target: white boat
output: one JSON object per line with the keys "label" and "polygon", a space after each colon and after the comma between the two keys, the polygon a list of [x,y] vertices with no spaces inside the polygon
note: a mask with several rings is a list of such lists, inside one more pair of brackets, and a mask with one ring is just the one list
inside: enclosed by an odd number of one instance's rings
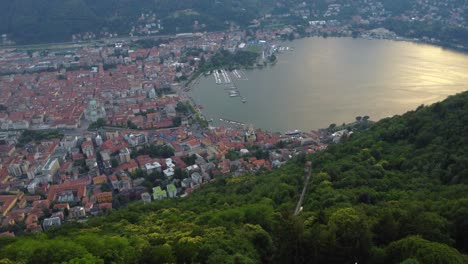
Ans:
{"label": "white boat", "polygon": [[294,130],[286,131],[285,135],[294,136],[292,135],[297,135],[302,133],[302,131],[295,129],[297,130]]}

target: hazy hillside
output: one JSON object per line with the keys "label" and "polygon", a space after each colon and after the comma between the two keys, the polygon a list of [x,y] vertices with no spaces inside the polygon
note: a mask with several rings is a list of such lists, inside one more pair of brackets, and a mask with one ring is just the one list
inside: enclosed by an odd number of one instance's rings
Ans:
{"label": "hazy hillside", "polygon": [[[109,31],[128,35],[130,29],[135,23],[141,14],[152,12],[156,14],[158,19],[165,19],[165,33],[176,33],[176,26],[181,33],[192,26],[195,19],[207,25],[207,30],[224,29],[226,20],[233,20],[242,23],[247,23],[269,5],[271,1],[245,0],[230,1],[226,0],[204,0],[194,1],[182,0],[178,1],[158,0],[140,0],[136,1],[124,0],[102,0],[96,1],[82,0],[0,0],[0,33],[12,34],[13,39],[20,43],[47,42],[70,40],[72,34],[82,32],[92,32]],[[180,16],[174,12],[188,9],[192,10]]]}
{"label": "hazy hillside", "polygon": [[468,239],[468,186],[468,91],[429,107],[421,107],[402,116],[398,116],[377,122],[370,130],[354,135],[343,144],[332,146],[326,151],[310,158],[314,163],[313,177],[304,204],[304,209],[297,217],[292,214],[303,184],[305,157],[299,157],[276,171],[233,178],[220,178],[185,198],[159,201],[146,205],[139,203],[105,216],[91,219],[85,224],[67,225],[51,232],[14,238],[0,238],[0,257],[27,263],[168,263],[356,263],[467,263]]}
{"label": "hazy hillside", "polygon": [[[468,38],[466,23],[468,13],[465,0],[423,1],[410,0],[360,1],[345,0],[336,2],[344,6],[342,11],[332,17],[325,15],[329,6],[335,2],[326,0],[199,0],[195,1],[185,0],[170,1],[166,0],[54,0],[0,0],[0,34],[6,34],[18,44],[41,43],[48,43],[56,41],[71,41],[74,33],[95,33],[98,40],[102,37],[101,33],[116,33],[120,36],[128,36],[132,28],[144,27],[155,22],[160,25],[158,34],[169,34],[198,31],[212,31],[228,29],[230,21],[242,26],[248,25],[255,18],[260,18],[266,13],[276,16],[272,21],[262,21],[262,26],[292,25],[298,27],[298,32],[304,34],[302,27],[307,26],[309,20],[338,20],[358,31],[380,27],[384,27],[402,36],[410,38],[437,38],[441,45],[465,45]],[[353,18],[358,15],[364,18],[375,15],[368,10],[377,6],[386,13],[367,26],[363,25],[354,25]],[[408,21],[400,19],[408,16],[428,17],[418,21]],[[143,14],[156,19],[150,20],[138,20]],[[310,17],[301,15],[302,10]],[[434,6],[435,2],[441,2]]]}

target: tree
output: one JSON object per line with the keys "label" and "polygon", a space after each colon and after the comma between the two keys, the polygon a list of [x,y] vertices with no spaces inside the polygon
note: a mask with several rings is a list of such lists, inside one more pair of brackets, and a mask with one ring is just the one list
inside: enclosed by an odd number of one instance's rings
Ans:
{"label": "tree", "polygon": [[256,247],[257,253],[258,251],[260,255],[263,260],[266,260],[272,255],[273,251],[273,242],[271,236],[264,230],[263,230],[261,226],[257,225],[246,224],[243,229],[246,229],[247,237],[251,240],[252,244]]}
{"label": "tree", "polygon": [[171,146],[165,145],[156,145],[152,144],[148,147],[146,147],[135,152],[135,157],[139,155],[148,155],[153,158],[168,158],[174,155],[174,151]]}
{"label": "tree", "polygon": [[194,165],[197,158],[198,157],[194,154],[190,155],[188,155],[180,158],[188,165]]}
{"label": "tree", "polygon": [[104,261],[101,259],[97,257],[90,254],[87,254],[83,256],[82,257],[74,258],[67,262],[64,263],[66,264],[104,264]]}
{"label": "tree", "polygon": [[302,249],[303,235],[304,229],[303,222],[297,217],[288,212],[282,212],[280,216],[278,224],[275,231],[275,238],[276,250],[274,258],[275,262],[280,263],[301,263],[305,260],[302,259]]}
{"label": "tree", "polygon": [[407,259],[400,263],[401,264],[419,264],[419,263],[416,259],[410,258]]}
{"label": "tree", "polygon": [[225,158],[228,159],[232,161],[239,159],[240,156],[238,152],[231,149],[230,150],[229,148],[228,153],[225,154]]}
{"label": "tree", "polygon": [[350,260],[361,262],[365,262],[369,255],[370,243],[370,234],[369,229],[366,223],[356,212],[353,208],[343,208],[345,209],[340,209],[333,213],[330,217],[328,225],[332,234],[335,236],[335,247],[337,259],[342,259],[343,261]]}
{"label": "tree", "polygon": [[385,212],[384,214],[374,226],[373,230],[374,235],[375,233],[374,240],[377,245],[386,245],[391,242],[397,239],[399,235],[399,227],[398,223],[390,212]]}
{"label": "tree", "polygon": [[184,171],[180,168],[176,168],[174,171],[174,178],[177,179],[181,180],[187,178],[189,176],[187,172]]}
{"label": "tree", "polygon": [[114,169],[115,168],[119,166],[119,162],[116,158],[112,158],[111,161],[111,165]]}
{"label": "tree", "polygon": [[181,113],[184,114],[188,113],[190,110],[186,103],[182,102],[178,102],[175,109],[176,111]]}
{"label": "tree", "polygon": [[97,121],[94,122],[89,125],[88,129],[95,129],[100,128],[106,126],[106,121],[102,118],[98,118]]}
{"label": "tree", "polygon": [[105,184],[101,184],[100,189],[102,192],[108,192],[112,191],[112,190],[108,184],[106,182]]}
{"label": "tree", "polygon": [[452,242],[448,235],[448,220],[433,212],[420,212],[416,209],[413,209],[404,217],[400,220],[401,224],[400,228],[403,235],[421,235],[424,239],[446,243],[450,243]]}
{"label": "tree", "polygon": [[132,120],[127,120],[127,128],[132,129],[138,129],[138,126],[131,121]]}
{"label": "tree", "polygon": [[206,262],[208,264],[213,264],[226,263],[227,261],[230,257],[225,250],[221,249],[218,249],[216,250],[210,254]]}
{"label": "tree", "polygon": [[428,241],[418,236],[410,236],[392,243],[386,248],[388,263],[397,263],[409,258],[415,258],[418,262],[427,264],[446,263],[450,263],[459,264],[466,263],[466,257],[461,254],[456,250],[444,244]]}
{"label": "tree", "polygon": [[163,244],[165,245],[152,246],[145,249],[144,252],[142,259],[143,263],[175,263],[176,259],[172,252],[172,247],[168,244]]}
{"label": "tree", "polygon": [[179,263],[192,263],[196,256],[198,251],[199,245],[199,241],[195,238],[183,237],[177,242],[174,249],[176,254],[178,264]]}
{"label": "tree", "polygon": [[172,121],[174,127],[176,127],[180,126],[182,121],[181,117],[177,116],[173,118]]}

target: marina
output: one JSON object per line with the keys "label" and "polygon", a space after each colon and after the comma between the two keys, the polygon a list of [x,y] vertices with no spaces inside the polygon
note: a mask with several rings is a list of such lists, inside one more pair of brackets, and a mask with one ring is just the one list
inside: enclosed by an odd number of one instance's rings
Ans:
{"label": "marina", "polygon": [[231,98],[240,97],[242,98],[241,102],[246,103],[247,101],[245,97],[241,95],[239,90],[235,84],[233,79],[242,80],[247,80],[244,73],[240,70],[236,69],[230,72],[229,72],[224,69],[218,69],[213,71],[213,75],[215,79],[215,83],[218,84],[223,84],[225,85],[223,89],[227,91],[228,91],[228,96]]}

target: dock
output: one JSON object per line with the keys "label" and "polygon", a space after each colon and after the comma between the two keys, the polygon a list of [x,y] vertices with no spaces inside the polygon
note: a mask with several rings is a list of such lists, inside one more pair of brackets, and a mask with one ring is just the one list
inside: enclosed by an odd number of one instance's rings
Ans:
{"label": "dock", "polygon": [[237,97],[241,97],[242,99],[242,103],[246,103],[247,101],[245,97],[241,95],[239,90],[236,85],[234,81],[235,79],[240,80],[247,80],[243,71],[239,70],[236,69],[231,72],[229,72],[224,69],[218,69],[213,71],[213,75],[215,79],[215,83],[218,84],[224,84],[224,85],[223,89],[227,91],[228,91],[228,96],[232,98]]}
{"label": "dock", "polygon": [[219,121],[229,124],[241,126],[245,126],[246,124],[241,122],[227,119],[223,118],[219,118]]}

